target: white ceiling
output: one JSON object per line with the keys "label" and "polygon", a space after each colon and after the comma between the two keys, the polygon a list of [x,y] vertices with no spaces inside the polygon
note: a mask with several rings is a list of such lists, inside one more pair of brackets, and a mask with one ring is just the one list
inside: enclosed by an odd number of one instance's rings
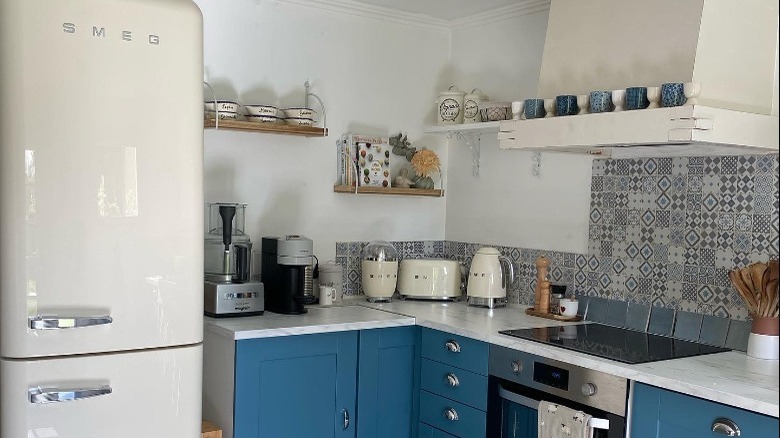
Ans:
{"label": "white ceiling", "polygon": [[488,11],[513,4],[522,2],[524,0],[357,0],[357,2],[409,12],[427,15],[447,20],[452,20],[470,16],[482,12]]}

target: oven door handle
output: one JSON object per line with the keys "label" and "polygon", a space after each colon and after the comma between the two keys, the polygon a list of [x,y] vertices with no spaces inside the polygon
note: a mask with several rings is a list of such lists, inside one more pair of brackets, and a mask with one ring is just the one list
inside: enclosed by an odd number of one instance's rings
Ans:
{"label": "oven door handle", "polygon": [[[499,386],[499,395],[501,398],[526,407],[531,409],[538,410],[539,405],[539,401],[507,390],[501,386]],[[609,430],[610,424],[609,419],[604,419],[592,417],[587,424],[590,429],[600,429]]]}

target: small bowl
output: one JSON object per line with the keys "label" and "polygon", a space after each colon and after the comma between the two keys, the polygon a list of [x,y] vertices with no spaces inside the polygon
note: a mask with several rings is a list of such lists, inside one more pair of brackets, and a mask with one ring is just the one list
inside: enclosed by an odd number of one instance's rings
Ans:
{"label": "small bowl", "polygon": [[296,107],[290,108],[283,109],[285,119],[286,118],[300,118],[313,119],[315,112],[313,109],[300,107]]}
{"label": "small bowl", "polygon": [[313,119],[309,118],[289,117],[284,118],[286,124],[290,125],[301,126],[312,126],[314,122]]}
{"label": "small bowl", "polygon": [[276,116],[264,115],[253,115],[249,114],[245,116],[248,121],[260,123],[279,123],[280,119]]}
{"label": "small bowl", "polygon": [[247,115],[258,116],[269,116],[278,117],[278,110],[275,106],[258,104],[252,104],[248,105],[244,105]]}
{"label": "small bowl", "polygon": [[[232,119],[234,120],[238,118],[238,113],[234,112],[220,111],[219,114],[219,118],[220,120],[227,119]],[[206,112],[205,110],[206,118],[209,119],[215,119],[216,117],[216,112],[207,110]]]}
{"label": "small bowl", "polygon": [[[240,105],[234,101],[222,100],[217,100],[217,107],[220,112],[231,112],[236,113]],[[214,101],[205,101],[204,106],[205,110],[210,111],[215,111],[215,106]]]}

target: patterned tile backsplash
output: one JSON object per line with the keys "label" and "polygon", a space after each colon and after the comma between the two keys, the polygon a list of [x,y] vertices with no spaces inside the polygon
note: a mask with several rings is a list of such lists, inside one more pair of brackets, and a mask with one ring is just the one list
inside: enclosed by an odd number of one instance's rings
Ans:
{"label": "patterned tile backsplash", "polygon": [[[779,237],[778,154],[717,157],[701,157],[594,160],[590,209],[589,247],[587,255],[535,249],[496,246],[500,252],[516,263],[518,280],[508,294],[509,302],[532,305],[535,285],[535,259],[543,253],[551,260],[550,278],[553,283],[567,285],[568,290],[582,295],[745,321],[748,315],[741,299],[731,286],[727,273],[734,267],[778,257]],[[401,258],[446,258],[459,260],[467,268],[474,254],[483,244],[446,241],[392,241]],[[366,242],[339,242],[336,249],[337,262],[345,267],[345,294],[361,294],[360,254]]]}

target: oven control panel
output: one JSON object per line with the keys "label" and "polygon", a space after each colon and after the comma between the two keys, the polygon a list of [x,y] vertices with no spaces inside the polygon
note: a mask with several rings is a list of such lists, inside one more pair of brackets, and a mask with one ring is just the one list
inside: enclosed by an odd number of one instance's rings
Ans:
{"label": "oven control panel", "polygon": [[623,378],[578,366],[545,358],[521,351],[495,345],[491,345],[489,355],[489,374],[527,387],[552,394],[621,416],[625,415],[628,391],[628,380]]}

